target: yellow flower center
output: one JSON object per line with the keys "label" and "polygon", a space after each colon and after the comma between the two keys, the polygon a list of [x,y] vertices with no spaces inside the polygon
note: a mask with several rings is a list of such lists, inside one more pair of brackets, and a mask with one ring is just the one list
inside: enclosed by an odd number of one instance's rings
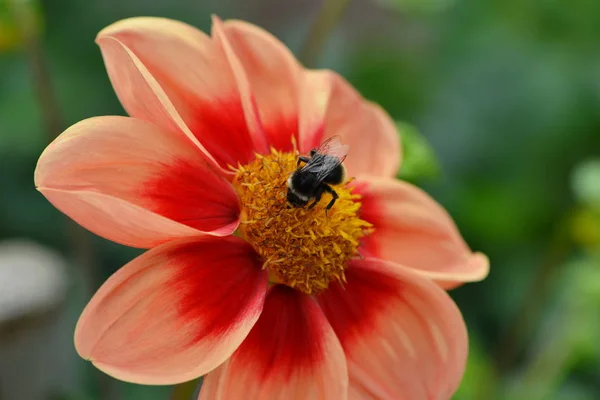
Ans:
{"label": "yellow flower center", "polygon": [[326,214],[325,207],[330,200],[329,194],[324,194],[320,202],[313,209],[292,207],[287,201],[287,179],[297,168],[297,154],[280,152],[272,150],[270,155],[257,155],[255,160],[249,164],[237,167],[234,182],[242,206],[241,221],[238,232],[240,236],[250,243],[262,258],[263,268],[268,270],[271,282],[284,284],[308,294],[314,294],[326,289],[331,281],[345,282],[344,270],[349,260],[357,256],[361,238],[372,231],[372,225],[360,219],[358,214],[361,204],[359,195],[353,193],[346,183],[332,187],[340,197]]}

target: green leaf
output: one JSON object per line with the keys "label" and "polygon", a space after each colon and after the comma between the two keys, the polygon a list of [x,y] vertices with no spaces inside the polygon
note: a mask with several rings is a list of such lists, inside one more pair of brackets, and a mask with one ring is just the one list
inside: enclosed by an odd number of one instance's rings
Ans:
{"label": "green leaf", "polygon": [[402,122],[397,122],[397,127],[401,137],[403,157],[402,165],[398,177],[404,180],[412,181],[437,178],[440,173],[440,168],[434,151],[426,139],[417,129],[412,126]]}

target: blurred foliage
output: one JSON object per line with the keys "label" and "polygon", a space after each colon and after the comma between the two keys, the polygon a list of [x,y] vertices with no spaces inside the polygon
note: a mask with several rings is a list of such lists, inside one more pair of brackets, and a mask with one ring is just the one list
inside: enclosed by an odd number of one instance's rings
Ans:
{"label": "blurred foliage", "polygon": [[589,208],[581,208],[575,211],[571,219],[571,234],[574,241],[580,245],[590,249],[596,249],[600,244],[600,210]]}
{"label": "blurred foliage", "polygon": [[398,122],[397,127],[401,138],[402,150],[402,165],[398,178],[409,181],[416,181],[425,180],[437,177],[440,172],[439,165],[433,150],[425,138],[414,127],[404,123]]}
{"label": "blurred foliage", "polygon": [[11,12],[9,14],[8,3],[0,3],[0,52],[3,52],[17,48],[21,42],[19,30],[13,18]]}
{"label": "blurred foliage", "polygon": [[573,175],[572,182],[574,192],[580,202],[588,206],[597,210],[600,210],[600,158],[588,160],[577,166]]}
{"label": "blurred foliage", "polygon": [[456,394],[455,398],[459,400],[472,400],[483,399],[486,393],[486,388],[493,386],[494,378],[494,368],[488,355],[482,346],[478,337],[470,332],[469,339],[469,356],[464,377],[461,386]]}
{"label": "blurred foliage", "polygon": [[[366,97],[382,105],[399,123],[405,153],[401,177],[421,185],[448,209],[470,246],[491,256],[491,276],[482,283],[466,285],[452,292],[466,318],[471,334],[471,351],[465,379],[456,399],[592,400],[600,398],[599,310],[600,283],[600,164],[600,0],[578,0],[568,3],[558,0],[380,0],[354,3],[360,22],[349,17],[337,34],[354,39],[357,29],[362,32],[357,40],[340,40],[345,49],[328,57]],[[249,19],[285,37],[302,37],[304,23],[287,23],[296,17],[269,11],[274,5],[265,1],[209,3],[175,0],[171,2],[55,0],[41,3],[45,23],[43,41],[64,119],[70,124],[93,115],[124,114],[111,87],[94,40],[96,32],[117,19],[137,15],[158,15],[180,19],[207,30],[210,13]],[[32,175],[36,160],[47,142],[19,33],[8,13],[6,0],[0,2],[0,129],[0,238],[29,237],[67,252],[71,249],[58,212],[33,189]],[[506,367],[498,365],[496,355],[503,351],[504,335],[540,284],[540,271],[554,271],[541,295],[541,313],[534,331],[521,334],[525,351],[519,351]],[[96,238],[93,242],[101,281],[138,252]],[[91,377],[98,373],[83,360],[76,360],[83,376],[78,388],[64,399],[99,399],[102,386]],[[122,399],[165,399],[170,389],[118,384],[114,389]],[[567,243],[555,243],[556,232],[569,231]],[[84,298],[72,306],[75,315],[83,308]],[[376,24],[358,26],[373,16]],[[556,256],[557,247],[567,247]]]}
{"label": "blurred foliage", "polygon": [[407,13],[405,12],[412,13],[435,12],[440,11],[449,6],[456,0],[376,0],[381,6],[386,7],[398,12]]}
{"label": "blurred foliage", "polygon": [[26,38],[25,34],[38,34],[42,31],[43,25],[43,17],[39,1],[33,0],[2,0],[0,3],[0,53],[23,48]]}
{"label": "blurred foliage", "polygon": [[505,393],[507,399],[544,399],[561,398],[559,394],[566,384],[576,385],[578,391],[575,398],[590,399],[597,399],[598,391],[593,384],[576,380],[569,381],[569,377],[582,370],[590,372],[595,382],[600,378],[600,349],[597,345],[597,339],[600,334],[600,273],[600,258],[585,256],[567,263],[559,276],[563,284],[557,291],[557,301],[548,307],[538,330],[539,340],[533,347],[527,358],[526,367],[507,387]]}

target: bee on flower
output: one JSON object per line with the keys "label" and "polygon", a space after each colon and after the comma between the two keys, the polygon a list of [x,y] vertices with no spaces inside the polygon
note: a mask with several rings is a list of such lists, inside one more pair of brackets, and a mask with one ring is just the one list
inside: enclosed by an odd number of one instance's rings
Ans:
{"label": "bee on flower", "polygon": [[205,375],[200,400],[229,399],[450,399],[462,379],[468,350],[467,335],[462,315],[444,289],[483,279],[488,273],[488,258],[469,249],[449,215],[428,195],[412,185],[395,180],[401,158],[399,136],[391,119],[380,107],[362,98],[346,81],[332,71],[304,69],[285,46],[267,32],[246,22],[214,20],[210,36],[184,23],[158,18],[131,18],[102,29],[97,38],[111,82],[129,117],[107,116],[83,120],[64,131],[41,155],[35,174],[36,187],[54,206],[94,233],[121,244],[149,250],[120,269],[103,284],[82,313],[75,332],[75,347],[81,356],[112,377],[141,384],[175,384]]}

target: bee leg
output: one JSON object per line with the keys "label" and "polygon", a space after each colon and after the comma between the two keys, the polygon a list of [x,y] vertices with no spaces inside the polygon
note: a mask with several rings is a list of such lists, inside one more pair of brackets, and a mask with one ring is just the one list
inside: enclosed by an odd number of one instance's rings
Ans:
{"label": "bee leg", "polygon": [[314,200],[308,207],[309,210],[315,207],[317,203],[321,200],[323,192],[323,189],[319,189],[315,194],[315,198]]}
{"label": "bee leg", "polygon": [[311,160],[307,157],[303,156],[299,156],[297,162],[297,166],[299,166],[301,162],[307,163]]}
{"label": "bee leg", "polygon": [[328,204],[326,207],[326,213],[332,208],[339,196],[335,191],[335,190],[328,185],[323,185],[323,190],[326,191],[332,195],[332,199]]}

